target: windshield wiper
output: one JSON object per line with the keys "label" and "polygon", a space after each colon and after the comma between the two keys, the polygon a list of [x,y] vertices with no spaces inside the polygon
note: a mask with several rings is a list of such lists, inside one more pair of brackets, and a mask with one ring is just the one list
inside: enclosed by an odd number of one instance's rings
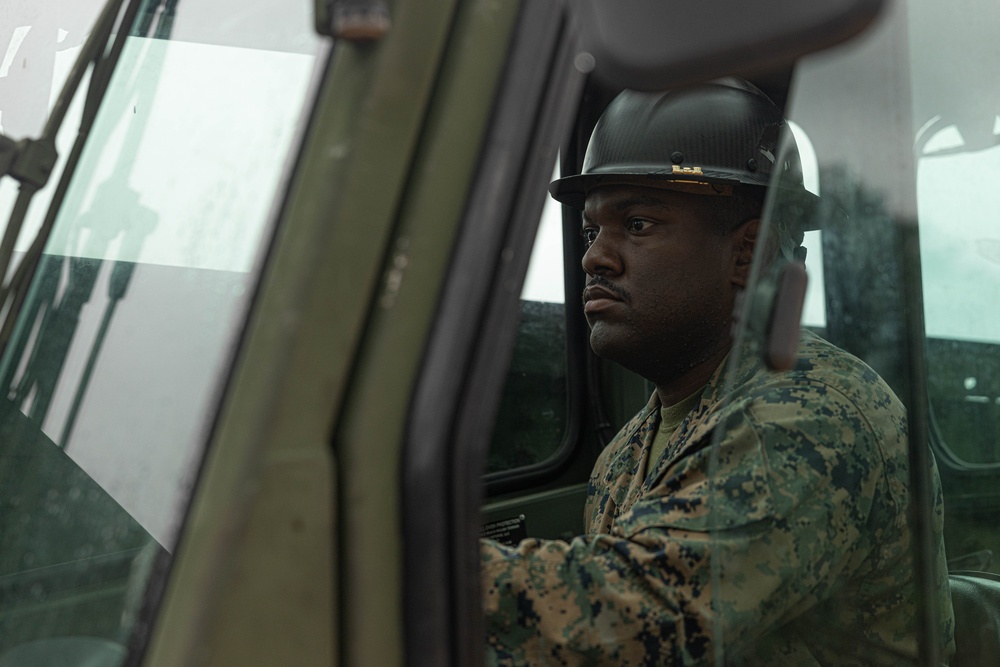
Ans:
{"label": "windshield wiper", "polygon": [[[20,182],[19,191],[0,245],[0,275],[5,281],[0,288],[0,358],[6,348],[39,260],[48,240],[89,134],[132,25],[143,0],[130,0],[119,23],[119,29],[110,48],[108,43],[125,0],[108,0],[83,46],[56,101],[40,137],[14,141],[0,134],[0,177],[8,174]],[[10,268],[14,248],[32,198],[47,183],[58,157],[55,146],[55,140],[87,70],[93,66],[84,104],[80,126],[43,221],[25,255],[11,275]]]}

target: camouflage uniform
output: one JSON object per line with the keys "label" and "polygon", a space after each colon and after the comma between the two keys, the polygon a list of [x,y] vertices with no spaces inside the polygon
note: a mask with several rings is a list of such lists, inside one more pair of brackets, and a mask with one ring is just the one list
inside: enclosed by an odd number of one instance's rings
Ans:
{"label": "camouflage uniform", "polygon": [[[723,647],[726,664],[799,665],[912,663],[916,654],[915,587],[906,519],[908,492],[905,409],[880,378],[863,363],[812,334],[804,333],[795,370],[779,374],[762,369],[753,355],[740,355],[735,369],[716,371],[695,408],[671,437],[661,460],[646,464],[661,412],[656,394],[604,450],[592,473],[586,509],[588,534],[568,542],[528,539],[513,549],[483,540],[481,561],[489,663],[505,665],[638,665],[707,664]],[[939,550],[939,597],[945,646],[953,651],[951,614],[942,541]],[[934,469],[936,533],[941,536],[943,514],[940,485]]]}

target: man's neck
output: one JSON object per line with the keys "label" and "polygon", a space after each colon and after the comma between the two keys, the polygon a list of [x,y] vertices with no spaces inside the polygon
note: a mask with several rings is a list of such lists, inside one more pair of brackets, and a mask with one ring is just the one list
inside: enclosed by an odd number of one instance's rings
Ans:
{"label": "man's neck", "polygon": [[706,385],[719,366],[727,356],[732,344],[727,344],[695,365],[690,368],[683,374],[669,382],[656,384],[656,389],[661,405],[670,406],[677,404]]}

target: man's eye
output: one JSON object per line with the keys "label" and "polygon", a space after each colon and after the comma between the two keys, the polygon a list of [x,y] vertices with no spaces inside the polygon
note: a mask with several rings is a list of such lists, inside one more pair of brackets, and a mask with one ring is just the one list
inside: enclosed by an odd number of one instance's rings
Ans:
{"label": "man's eye", "polygon": [[641,232],[648,228],[652,223],[647,220],[639,218],[630,218],[627,223],[627,227],[630,232]]}
{"label": "man's eye", "polygon": [[581,236],[584,238],[585,246],[589,248],[597,239],[598,231],[597,229],[588,228],[581,230]]}

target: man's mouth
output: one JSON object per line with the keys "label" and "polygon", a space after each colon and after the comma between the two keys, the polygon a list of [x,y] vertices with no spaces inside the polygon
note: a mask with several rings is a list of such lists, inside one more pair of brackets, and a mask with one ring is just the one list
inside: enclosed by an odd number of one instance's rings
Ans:
{"label": "man's mouth", "polygon": [[624,302],[626,296],[620,288],[617,288],[602,281],[602,284],[592,283],[586,287],[583,293],[584,309],[585,314],[595,313],[613,307],[617,304]]}

